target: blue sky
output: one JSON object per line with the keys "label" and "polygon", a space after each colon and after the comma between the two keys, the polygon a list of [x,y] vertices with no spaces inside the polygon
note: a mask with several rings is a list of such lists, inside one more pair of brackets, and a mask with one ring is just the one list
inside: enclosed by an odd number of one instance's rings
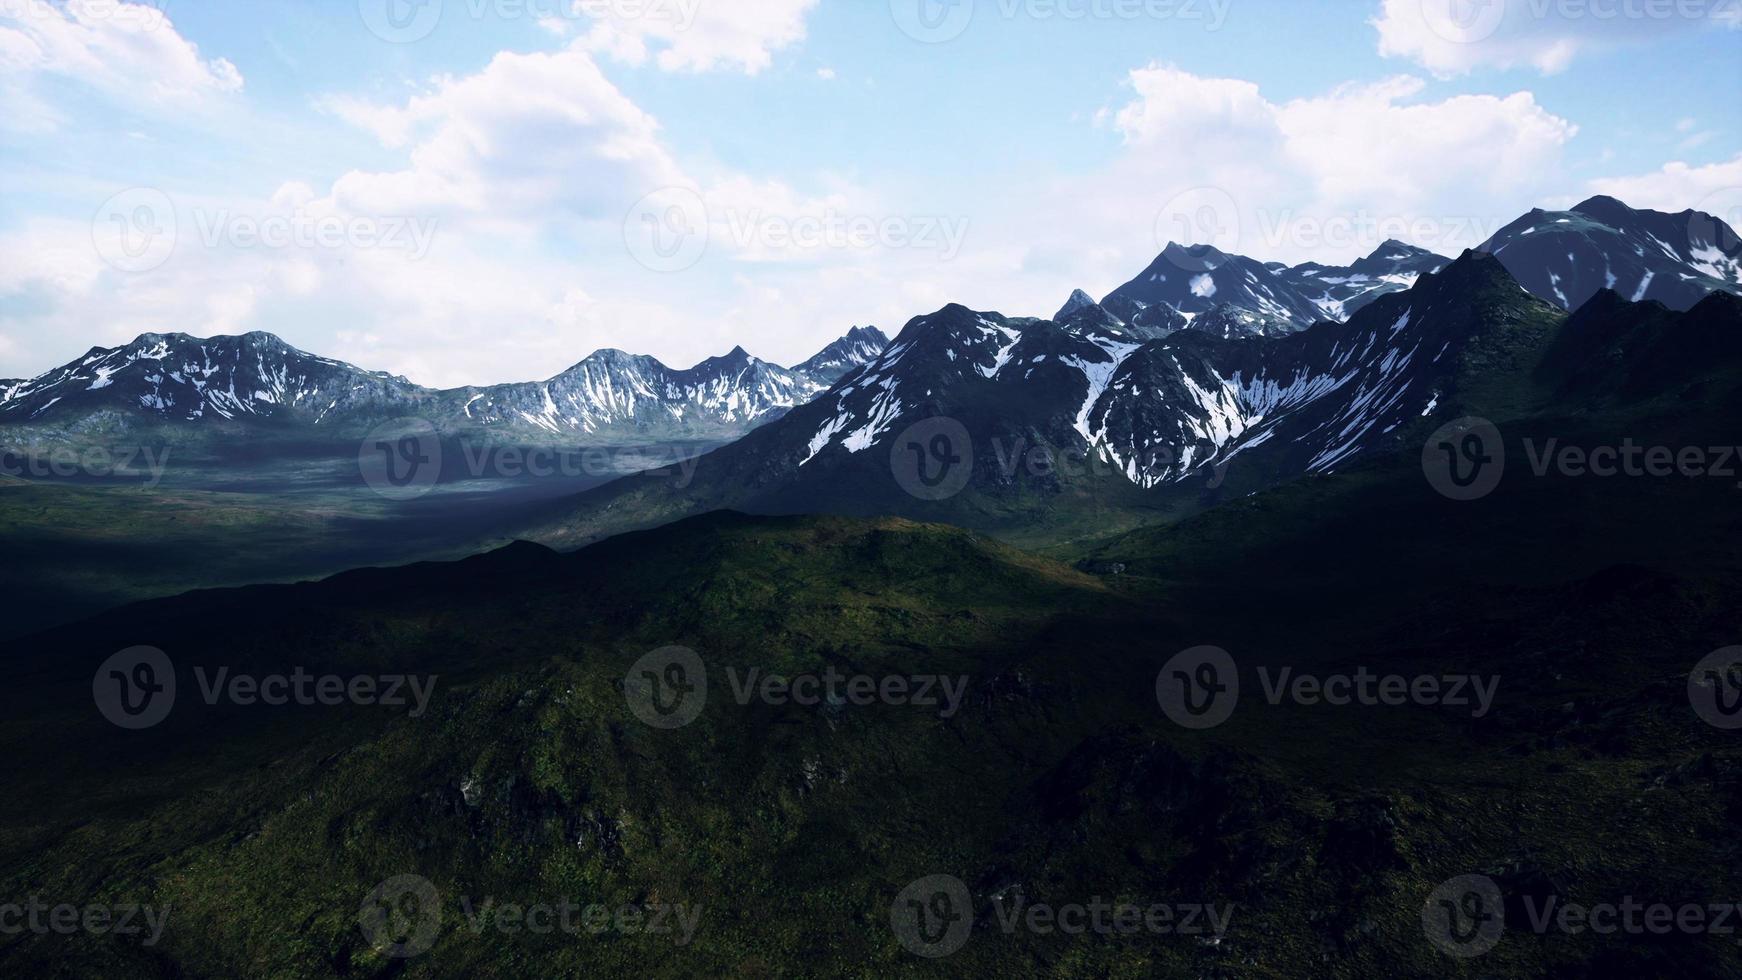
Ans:
{"label": "blue sky", "polygon": [[1742,17],[1734,0],[1380,0],[1316,4],[1262,0],[759,0],[435,0],[389,9],[403,0],[276,0],[256,3],[0,0],[0,366],[0,377],[23,376],[146,331],[206,334],[268,329],[309,350],[442,386],[545,378],[601,346],[651,353],[680,367],[740,343],[767,359],[794,363],[856,323],[896,328],[951,300],[1015,315],[1048,315],[1078,286],[1100,296],[1139,271],[1169,238],[1193,238],[1268,260],[1349,261],[1393,236],[1453,254],[1532,206],[1566,206],[1599,190],[1656,209],[1702,207],[1735,220],[1742,196]]}

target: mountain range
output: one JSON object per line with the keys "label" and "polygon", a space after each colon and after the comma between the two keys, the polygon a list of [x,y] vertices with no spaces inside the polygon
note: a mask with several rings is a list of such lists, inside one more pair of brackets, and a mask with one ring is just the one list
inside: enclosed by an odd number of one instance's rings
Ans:
{"label": "mountain range", "polygon": [[[1398,299],[1453,266],[1452,260],[1393,239],[1347,267],[1266,263],[1206,246],[1170,243],[1142,272],[1098,301],[1078,289],[1050,321],[947,308],[912,321],[893,344],[875,327],[856,328],[805,362],[787,368],[761,360],[740,348],[682,371],[650,357],[603,349],[548,381],[440,391],[298,350],[267,333],[209,339],[149,333],[120,348],[100,349],[34,379],[0,382],[0,428],[22,433],[216,423],[256,423],[347,438],[386,420],[416,415],[445,432],[479,432],[497,439],[611,442],[731,441],[810,403],[818,406],[781,431],[802,444],[790,452],[797,468],[825,467],[831,451],[859,453],[918,411],[944,411],[961,381],[994,386],[1019,402],[1013,413],[1033,423],[1023,438],[1112,463],[1135,485],[1148,489],[1248,454],[1261,445],[1311,447],[1299,470],[1331,466],[1400,427],[1405,406],[1424,413],[1449,388],[1445,377],[1470,331],[1442,323],[1462,301],[1449,294]],[[1594,197],[1565,212],[1533,211],[1505,227],[1479,249],[1530,294],[1564,311],[1582,306],[1601,290],[1686,311],[1713,291],[1742,292],[1742,243],[1726,224],[1711,215],[1634,210],[1609,197]],[[1456,278],[1494,284],[1494,272],[1465,269]]]}
{"label": "mountain range", "polygon": [[267,332],[205,339],[181,334],[146,334],[119,348],[93,348],[84,357],[31,380],[0,383],[0,426],[88,430],[94,426],[188,426],[201,423],[254,423],[347,439],[380,422],[408,415],[423,418],[445,432],[478,432],[505,439],[584,438],[594,442],[733,438],[807,400],[880,351],[888,339],[874,327],[856,328],[802,364],[788,369],[759,359],[739,348],[685,370],[675,370],[648,356],[603,349],[547,381],[443,390],[426,388],[400,377],[303,352]]}
{"label": "mountain range", "polygon": [[[723,508],[763,513],[901,514],[988,529],[1071,534],[1111,521],[1145,522],[1169,507],[1195,507],[1298,477],[1345,468],[1372,454],[1415,446],[1474,399],[1507,406],[1547,399],[1531,375],[1551,338],[1622,303],[1621,326],[1591,332],[1592,345],[1634,344],[1679,365],[1714,347],[1710,337],[1742,336],[1742,282],[1721,279],[1695,303],[1670,304],[1600,291],[1571,321],[1558,302],[1524,288],[1501,256],[1474,250],[1432,272],[1432,256],[1393,246],[1364,266],[1366,291],[1331,296],[1328,302],[1357,305],[1352,317],[1274,334],[1198,330],[1205,313],[1162,331],[1151,310],[1186,316],[1170,305],[1162,263],[1190,260],[1218,263],[1202,274],[1244,281],[1248,296],[1280,296],[1288,281],[1274,270],[1208,249],[1171,249],[1143,275],[1099,305],[1079,291],[1052,322],[950,306],[910,321],[882,353],[822,396],[702,459],[695,483],[682,489],[631,481],[590,491],[546,530],[559,541],[591,540],[637,522]],[[912,493],[898,477],[906,451],[930,461],[931,446],[972,472],[954,494]],[[949,420],[947,446],[911,428],[934,419]],[[1619,226],[1639,235],[1663,216],[1641,211]],[[1347,279],[1346,270],[1285,270],[1294,278]],[[1380,273],[1394,261],[1424,271]]]}
{"label": "mountain range", "polygon": [[[1742,292],[1732,278],[1697,296],[1644,296],[1637,283],[1543,296],[1515,269],[1530,250],[1506,246],[1407,272],[1310,269],[1349,315],[1274,333],[1203,328],[1214,309],[1179,311],[1157,290],[1111,309],[1080,292],[1051,320],[950,307],[910,320],[894,339],[857,331],[798,369],[773,369],[739,351],[684,372],[612,351],[540,385],[438,392],[287,349],[266,334],[208,342],[152,337],[138,357],[110,352],[0,393],[73,427],[117,416],[246,439],[267,425],[349,428],[409,404],[444,421],[549,432],[535,420],[635,434],[620,421],[776,403],[782,370],[828,387],[698,461],[691,481],[641,476],[534,505],[548,543],[466,548],[464,560],[359,568],[324,580],[185,590],[16,638],[0,704],[6,836],[0,894],[87,905],[84,929],[17,928],[0,946],[0,976],[497,976],[540,970],[558,976],[1374,976],[1713,977],[1742,975],[1742,949],[1719,930],[1531,929],[1546,910],[1724,911],[1741,888],[1742,767],[1720,676],[1742,612],[1734,461],[1722,474],[1600,478],[1599,453],[1619,447],[1731,447],[1742,411]],[[59,572],[89,590],[88,561],[147,580],[167,561],[215,568],[308,530],[303,497],[244,524],[212,494],[22,484],[0,495],[9,548],[0,595]],[[1506,477],[1480,502],[1451,499],[1422,478],[1428,435],[1472,414],[1495,422]],[[141,731],[91,703],[119,657],[149,651],[163,666],[130,674],[158,721]],[[426,683],[424,696],[310,701],[267,697],[288,676]],[[1513,238],[1616,264],[1652,215],[1605,235],[1561,225]],[[1171,925],[1097,937],[1061,923],[1128,896]],[[1219,716],[1190,725],[1164,695],[1205,643],[1228,663],[1193,672]],[[1465,912],[1505,927],[1492,949],[1471,959],[1446,896],[1475,878]],[[1228,261],[1256,297],[1280,298],[1305,271]],[[165,913],[150,945],[88,925],[138,908]],[[342,534],[411,538],[417,523],[339,513]],[[701,924],[680,942],[650,924],[674,904]],[[1536,468],[1532,443],[1577,453],[1581,464]],[[911,933],[901,923],[939,879],[949,882]],[[932,682],[957,692],[945,705],[899,694]],[[1225,909],[1210,935],[1183,927],[1203,910]],[[450,532],[464,499],[425,518]],[[616,931],[567,929],[571,909]],[[647,706],[635,680],[664,675]]]}
{"label": "mountain range", "polygon": [[[1742,950],[1726,934],[1530,929],[1546,908],[1699,908],[1738,893],[1742,763],[1734,736],[1690,698],[1699,657],[1733,642],[1742,611],[1735,480],[1509,476],[1478,504],[1448,499],[1428,488],[1415,447],[1229,501],[1204,513],[1043,557],[970,529],[902,520],[709,514],[562,554],[524,542],[455,562],[354,570],[320,582],[202,591],[129,606],[13,642],[13,678],[0,691],[11,847],[0,867],[0,894],[119,897],[173,914],[155,946],[83,930],[22,929],[0,946],[0,975],[84,977],[518,976],[530,962],[552,976],[1083,977],[1730,977],[1742,975]],[[1731,445],[1742,406],[1735,299],[1718,295],[1688,313],[1604,293],[1570,316],[1524,294],[1494,261],[1475,258],[1441,274],[1493,283],[1476,316],[1545,315],[1545,347],[1531,324],[1486,323],[1460,356],[1473,379],[1459,408],[1491,415],[1520,471],[1531,439],[1575,447]],[[1146,930],[1095,938],[1058,928],[1000,928],[1029,909],[1078,908],[1116,896],[1186,900],[1228,910],[1213,936]],[[197,696],[209,677],[281,677],[426,679],[429,700],[335,705]],[[93,679],[141,641],[161,652],[180,698],[150,731],[122,729],[92,708]],[[692,941],[640,930],[600,936],[493,927],[547,895],[646,920],[671,903],[705,909]],[[1479,875],[1505,936],[1478,960],[1452,960],[1423,917],[1457,877]],[[964,945],[938,961],[891,924],[919,880],[948,875]],[[1156,692],[1206,642],[1224,653],[1209,727],[1180,723]],[[836,676],[958,683],[959,701],[798,695],[799,682]],[[651,724],[632,683],[662,661],[682,730]],[[407,879],[423,887],[401,901],[409,950],[385,944],[366,918]],[[1411,699],[1332,698],[1328,678],[1361,687],[1424,684]],[[1322,695],[1265,693],[1289,676],[1327,681]],[[1451,694],[1488,684],[1492,700]],[[1425,279],[1416,300],[1443,299]]]}

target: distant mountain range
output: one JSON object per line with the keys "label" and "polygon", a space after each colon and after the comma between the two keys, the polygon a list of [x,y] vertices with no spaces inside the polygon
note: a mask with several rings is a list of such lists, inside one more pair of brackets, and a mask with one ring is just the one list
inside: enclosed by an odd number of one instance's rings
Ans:
{"label": "distant mountain range", "polygon": [[[1099,301],[1077,290],[1049,322],[948,308],[913,321],[893,345],[876,328],[856,328],[803,363],[788,368],[757,359],[740,347],[686,370],[673,370],[653,358],[605,349],[548,381],[441,391],[297,350],[270,334],[200,339],[180,334],[146,335],[121,348],[101,349],[35,379],[0,382],[0,430],[76,433],[98,428],[183,427],[195,423],[257,423],[347,437],[387,419],[417,415],[446,432],[482,432],[503,439],[611,442],[730,441],[817,399],[798,460],[805,465],[835,448],[862,452],[900,420],[971,378],[1020,391],[1019,415],[1046,412],[1048,438],[1096,450],[1145,488],[1250,451],[1262,442],[1308,447],[1308,469],[1337,462],[1397,425],[1396,411],[1411,402],[1419,412],[1444,388],[1428,365],[1456,356],[1454,337],[1425,351],[1435,333],[1464,330],[1439,323],[1460,298],[1448,292],[1438,303],[1396,301],[1430,277],[1450,271],[1452,260],[1396,240],[1347,267],[1270,264],[1203,245],[1170,244],[1141,273]],[[1686,311],[1714,291],[1742,292],[1742,244],[1730,227],[1711,215],[1634,210],[1608,197],[1595,197],[1566,212],[1532,211],[1478,249],[1530,294],[1566,311],[1609,289],[1630,300]],[[1354,399],[1340,429],[1325,421],[1295,432],[1307,403],[1324,409],[1329,391]],[[1274,340],[1262,347],[1213,348],[1207,341]],[[1493,280],[1464,268],[1456,278]]]}
{"label": "distant mountain range", "polygon": [[[1296,477],[1343,468],[1376,451],[1407,449],[1476,399],[1523,406],[1549,397],[1531,376],[1549,341],[1604,314],[1618,323],[1592,332],[1577,360],[1587,374],[1619,356],[1686,366],[1706,352],[1732,349],[1709,338],[1742,337],[1742,282],[1717,279],[1697,302],[1660,303],[1604,291],[1572,321],[1556,300],[1526,290],[1499,256],[1474,250],[1434,272],[1437,257],[1393,243],[1348,269],[1276,269],[1204,248],[1177,249],[1100,304],[1077,292],[1052,321],[951,307],[912,320],[880,355],[825,394],[703,459],[696,484],[681,490],[634,481],[583,494],[557,533],[582,539],[614,532],[638,514],[673,515],[722,507],[769,513],[904,514],[989,529],[1097,519],[1108,507],[1167,507],[1151,492],[1176,488],[1175,499],[1249,492]],[[1306,330],[1202,330],[1210,311],[1178,310],[1172,269],[1182,261],[1203,263],[1217,294],[1238,293],[1257,321],[1296,315],[1297,282],[1317,281],[1327,288],[1312,301],[1357,308],[1345,323],[1326,319]],[[972,471],[959,495],[939,501],[913,495],[892,474],[904,440]],[[910,427],[939,417],[950,421],[949,439],[910,438]],[[1662,216],[1639,212],[1610,227],[1649,228]],[[1659,392],[1678,375],[1666,366],[1646,389]],[[1028,462],[1036,449],[1054,465],[1035,469]],[[1594,260],[1619,269],[1623,255]]]}
{"label": "distant mountain range", "polygon": [[875,327],[856,328],[804,363],[789,369],[756,358],[740,348],[685,370],[673,370],[652,357],[602,349],[549,381],[444,390],[427,389],[406,379],[306,353],[267,333],[204,339],[181,334],[147,334],[120,348],[94,348],[80,359],[34,379],[0,383],[0,426],[89,430],[93,427],[190,426],[201,423],[258,424],[348,437],[379,422],[404,416],[425,418],[446,433],[474,431],[511,439],[581,438],[596,442],[732,439],[824,391],[842,375],[875,356],[888,341]]}
{"label": "distant mountain range", "polygon": [[[1155,340],[1187,328],[1224,337],[1279,336],[1303,330],[1322,320],[1345,321],[1377,298],[1409,288],[1423,275],[1444,269],[1451,259],[1390,239],[1368,256],[1344,268],[1311,263],[1291,267],[1222,252],[1211,246],[1170,243],[1142,273],[1100,300],[1101,313],[1092,313],[1093,297],[1078,289],[1053,320],[1083,323],[1085,316],[1131,340]],[[1477,250],[1493,254],[1527,290],[1565,309],[1577,308],[1602,289],[1612,289],[1635,301],[1654,300],[1672,309],[1687,310],[1714,290],[1742,291],[1742,246],[1733,230],[1713,216],[1691,210],[1675,214],[1630,208],[1613,198],[1598,195],[1564,212],[1533,211],[1506,226]]]}

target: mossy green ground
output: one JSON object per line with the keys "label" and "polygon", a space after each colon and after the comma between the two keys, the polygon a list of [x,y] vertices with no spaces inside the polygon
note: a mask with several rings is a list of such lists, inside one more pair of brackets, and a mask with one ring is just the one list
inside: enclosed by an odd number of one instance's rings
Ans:
{"label": "mossy green ground", "polygon": [[[1742,950],[1733,934],[1537,935],[1526,926],[1525,901],[1735,903],[1742,788],[1735,734],[1705,724],[1689,706],[1688,674],[1706,653],[1742,642],[1742,531],[1736,479],[1534,476],[1525,444],[1725,446],[1742,414],[1735,377],[1677,384],[1657,400],[1566,408],[1532,371],[1546,326],[1494,332],[1491,364],[1458,397],[1505,433],[1509,474],[1492,496],[1463,504],[1436,495],[1413,455],[1378,456],[1336,475],[1304,478],[1185,519],[1038,556],[969,530],[897,520],[709,515],[561,555],[527,544],[451,565],[349,573],[326,583],[197,594],[135,606],[13,644],[14,681],[1,690],[0,901],[141,902],[171,909],[162,943],[24,934],[0,936],[0,974],[35,976],[1303,977],[1742,976]],[[205,706],[192,674],[197,666],[237,671],[438,674],[430,711]],[[734,701],[727,669],[806,673],[830,668],[867,675],[962,674],[969,687],[956,715],[905,705],[837,707]],[[1493,707],[1268,704],[1257,671],[1286,666],[1299,673],[1473,674],[1500,679]],[[1000,930],[994,895],[1031,902],[1231,903],[1226,935],[1060,936]],[[637,934],[535,936],[469,928],[460,900],[701,907],[694,943]],[[162,647],[176,663],[181,692],[169,721],[142,733],[114,729],[92,707],[92,671],[114,651],[140,643]],[[1240,663],[1244,693],[1231,719],[1208,732],[1178,728],[1157,706],[1156,673],[1183,648],[1220,645]],[[1508,899],[1506,936],[1486,956],[1453,960],[1424,936],[1421,910],[1437,883],[1464,873],[1492,876]],[[691,726],[662,732],[634,716],[622,687],[631,663],[671,642],[696,649],[710,670],[708,707]],[[937,962],[911,955],[890,928],[890,903],[908,882],[942,873],[967,883],[979,914],[966,947]],[[377,883],[405,873],[425,876],[442,895],[442,929],[432,949],[407,961],[385,958],[358,928],[359,907]]]}
{"label": "mossy green ground", "polygon": [[[1734,540],[1733,487],[1521,480],[1476,506],[1442,500],[1406,468],[1378,466],[1256,497],[1248,507],[1108,548],[1129,572],[1096,579],[957,529],[889,521],[708,517],[560,556],[528,546],[454,566],[352,574],[332,583],[154,603],[49,636],[18,654],[21,681],[6,693],[5,893],[153,903],[173,910],[161,944],[23,935],[0,948],[9,970],[76,976],[1252,976],[1725,975],[1740,966],[1730,937],[1538,937],[1515,925],[1495,951],[1471,962],[1448,959],[1423,938],[1420,910],[1434,884],[1459,873],[1488,873],[1524,895],[1548,886],[1568,901],[1730,901],[1737,892],[1734,829],[1742,798],[1732,739],[1693,715],[1684,688],[1692,663],[1735,635],[1739,580],[1731,557],[1664,533],[1658,555],[1631,552],[1632,528],[1672,510],[1715,540]],[[441,675],[432,710],[209,708],[184,694],[168,723],[141,734],[109,729],[89,704],[90,669],[111,651],[138,642],[169,650],[184,678],[197,663],[255,670],[414,671]],[[1316,670],[1499,674],[1497,707],[1480,720],[1447,707],[1269,706],[1250,673],[1261,663]],[[950,719],[912,706],[829,708],[735,702],[726,668],[803,673],[833,665],[851,674],[966,674],[967,703]],[[1226,937],[1005,935],[989,902],[1016,889],[1030,901],[1233,903]],[[702,927],[688,947],[664,937],[473,933],[459,898],[702,907]],[[1157,710],[1153,679],[1170,655],[1205,642],[1237,655],[1251,690],[1230,722],[1207,733],[1178,729]],[[889,928],[889,903],[908,881],[948,873],[968,882],[982,915],[968,946],[936,963],[907,953]],[[632,661],[671,641],[700,651],[711,672],[709,707],[694,725],[662,732],[635,719],[620,688]],[[443,895],[444,928],[433,950],[404,962],[381,957],[357,927],[358,906],[374,884],[401,873],[426,876]],[[1591,534],[1628,554],[1617,562],[1577,545]],[[1498,520],[1507,534],[1461,538],[1464,524]],[[1523,520],[1552,499],[1564,521]],[[1345,548],[1331,576],[1311,556]],[[1459,556],[1431,577],[1435,553]]]}

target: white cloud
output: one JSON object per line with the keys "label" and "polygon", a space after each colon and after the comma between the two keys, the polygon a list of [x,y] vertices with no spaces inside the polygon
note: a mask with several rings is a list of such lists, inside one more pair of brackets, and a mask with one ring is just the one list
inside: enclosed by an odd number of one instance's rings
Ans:
{"label": "white cloud", "polygon": [[1694,30],[1742,26],[1742,8],[1727,0],[1427,0],[1384,0],[1381,12],[1372,23],[1379,33],[1379,52],[1382,56],[1407,58],[1440,75],[1463,74],[1483,67],[1500,68],[1531,67],[1547,75],[1563,71],[1580,55]]}
{"label": "white cloud", "polygon": [[1592,192],[1612,196],[1636,208],[1648,208],[1676,214],[1690,208],[1719,216],[1736,228],[1742,229],[1742,153],[1728,161],[1702,166],[1691,166],[1683,162],[1671,162],[1654,172],[1638,175],[1598,179],[1590,182]]}
{"label": "white cloud", "polygon": [[[1111,116],[1127,147],[1122,159],[1092,181],[1107,202],[1079,206],[1095,219],[1099,242],[1132,240],[1132,214],[1160,215],[1160,239],[1137,247],[1153,247],[1207,228],[1220,237],[1196,240],[1267,260],[1350,259],[1366,253],[1389,236],[1448,252],[1478,244],[1495,228],[1557,189],[1562,151],[1578,128],[1540,106],[1528,91],[1503,97],[1466,95],[1421,102],[1422,80],[1399,77],[1284,102],[1271,102],[1251,81],[1196,76],[1173,67],[1151,66],[1130,73],[1136,98]],[[1096,190],[1055,188],[1047,197],[1078,202]],[[1480,166],[1449,166],[1447,161],[1479,161]],[[1098,222],[1124,222],[1124,234]]]}
{"label": "white cloud", "polygon": [[163,12],[148,5],[99,0],[71,0],[63,6],[35,0],[0,4],[0,90],[8,95],[8,116],[12,115],[11,98],[24,100],[25,122],[13,128],[48,129],[64,121],[31,93],[31,80],[42,75],[60,76],[101,91],[111,99],[132,106],[157,109],[178,109],[200,105],[219,95],[239,91],[245,82],[236,66],[224,58],[203,59],[196,45],[181,36]]}
{"label": "white cloud", "polygon": [[197,332],[203,335],[227,335],[247,332],[245,325],[255,310],[258,294],[254,287],[246,283],[240,283],[209,296],[206,303],[208,315]]}
{"label": "white cloud", "polygon": [[684,182],[681,172],[657,137],[658,123],[614,87],[587,53],[573,48],[555,53],[498,54],[480,73],[438,81],[432,92],[414,97],[402,106],[379,106],[341,98],[321,103],[345,119],[373,131],[387,147],[411,146],[407,169],[385,173],[354,171],[338,179],[332,194],[342,208],[369,214],[438,215],[447,221],[466,219],[487,223],[543,222],[621,216],[635,199],[655,189]]}
{"label": "white cloud", "polygon": [[575,0],[574,10],[592,18],[595,23],[584,39],[588,47],[631,64],[642,64],[656,48],[654,59],[660,69],[672,72],[701,72],[730,69],[754,76],[772,66],[773,53],[802,41],[806,33],[805,20],[820,0],[742,0],[733,3],[710,0]]}
{"label": "white cloud", "polygon": [[838,76],[836,71],[832,68],[825,67],[817,69],[817,77],[822,80],[827,81],[835,80]]}

